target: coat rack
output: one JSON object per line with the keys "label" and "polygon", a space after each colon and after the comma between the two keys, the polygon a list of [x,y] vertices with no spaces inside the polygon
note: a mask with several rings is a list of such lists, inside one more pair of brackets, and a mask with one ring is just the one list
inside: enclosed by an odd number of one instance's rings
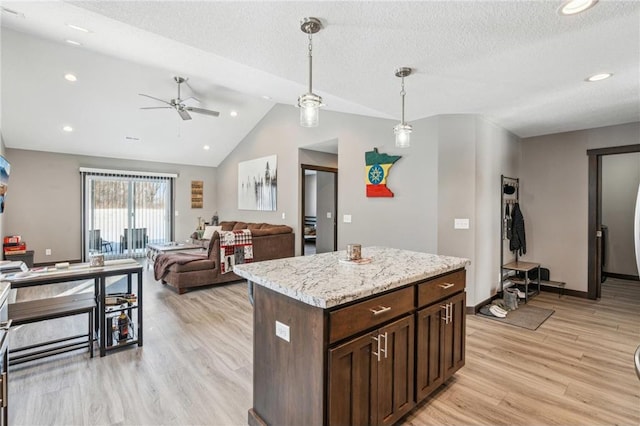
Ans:
{"label": "coat rack", "polygon": [[[500,293],[502,293],[504,280],[503,272],[504,258],[504,249],[505,239],[507,241],[508,223],[511,219],[506,213],[507,206],[512,206],[519,202],[519,178],[509,177],[501,174],[501,183],[500,190],[501,194],[500,215],[501,230],[500,249]],[[518,262],[518,254],[516,251],[515,256],[515,261]],[[513,206],[509,209],[512,210]]]}

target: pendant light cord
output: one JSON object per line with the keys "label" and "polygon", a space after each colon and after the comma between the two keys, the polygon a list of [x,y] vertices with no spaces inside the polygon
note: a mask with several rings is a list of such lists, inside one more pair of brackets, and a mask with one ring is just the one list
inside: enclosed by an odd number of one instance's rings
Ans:
{"label": "pendant light cord", "polygon": [[404,75],[401,79],[401,93],[400,91],[402,101],[401,116],[401,124],[405,125],[405,96],[404,79]]}
{"label": "pendant light cord", "polygon": [[309,35],[309,43],[308,47],[309,53],[308,51],[309,65],[309,80],[308,93],[312,93],[312,36],[310,32]]}

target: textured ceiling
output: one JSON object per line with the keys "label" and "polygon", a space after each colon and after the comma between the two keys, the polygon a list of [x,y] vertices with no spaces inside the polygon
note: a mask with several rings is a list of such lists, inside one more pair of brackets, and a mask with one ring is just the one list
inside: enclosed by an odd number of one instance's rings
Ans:
{"label": "textured ceiling", "polygon": [[[163,98],[175,97],[171,77],[178,74],[190,77],[193,88],[206,106],[222,111],[220,119],[196,117],[190,125],[218,119],[215,129],[204,127],[189,137],[200,150],[209,132],[215,131],[217,143],[224,145],[219,154],[198,155],[197,164],[217,165],[268,111],[274,102],[293,105],[307,84],[306,37],[299,29],[299,20],[307,15],[321,18],[325,28],[314,37],[314,92],[323,96],[327,109],[398,120],[400,114],[399,81],[393,74],[397,66],[411,66],[416,72],[406,79],[406,117],[408,121],[441,114],[477,113],[522,137],[639,121],[640,113],[640,1],[602,1],[581,15],[565,17],[556,13],[560,1],[515,1],[341,2],[235,2],[102,1],[98,2],[3,2],[3,6],[24,13],[24,19],[3,14],[2,26],[52,40],[65,50],[76,50],[70,57],[97,52],[139,64],[125,89],[134,95],[125,99],[136,107],[143,106],[137,96],[139,91]],[[14,129],[14,119],[7,119],[5,65],[3,61],[3,136],[8,147],[28,144],[29,137]],[[585,77],[606,70],[615,76],[599,83],[585,83]],[[91,28],[92,34],[83,34],[63,26],[67,22]],[[65,46],[63,39],[73,37],[85,45],[77,48]],[[100,108],[121,108],[105,94]],[[225,116],[225,109],[237,109],[241,115],[233,120]],[[155,135],[155,143],[171,145],[171,138]],[[99,78],[91,89],[98,99],[102,90]],[[131,118],[140,119],[139,112],[122,115],[123,125]],[[9,90],[19,104],[26,95]],[[113,94],[116,83],[104,85]],[[193,162],[185,157],[174,162]],[[25,72],[16,66],[17,76]],[[57,110],[67,108],[60,101]],[[162,134],[177,134],[163,129]]]}

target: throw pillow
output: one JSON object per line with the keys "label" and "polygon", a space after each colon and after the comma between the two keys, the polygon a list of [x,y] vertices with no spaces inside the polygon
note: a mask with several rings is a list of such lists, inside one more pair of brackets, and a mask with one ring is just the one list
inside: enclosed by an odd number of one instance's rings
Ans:
{"label": "throw pillow", "polygon": [[222,226],[206,226],[204,232],[202,236],[202,239],[209,240],[213,238],[213,234],[217,231],[221,231],[222,230]]}

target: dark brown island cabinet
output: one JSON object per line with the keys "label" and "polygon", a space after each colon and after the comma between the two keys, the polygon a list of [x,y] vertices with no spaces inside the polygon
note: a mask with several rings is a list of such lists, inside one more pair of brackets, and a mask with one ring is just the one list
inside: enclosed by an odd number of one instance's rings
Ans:
{"label": "dark brown island cabinet", "polygon": [[254,311],[254,406],[249,411],[248,421],[250,425],[385,425],[395,424],[432,393],[465,363],[465,269],[461,268],[445,274],[414,282],[392,290],[326,309],[318,308],[259,285],[253,289]]}

